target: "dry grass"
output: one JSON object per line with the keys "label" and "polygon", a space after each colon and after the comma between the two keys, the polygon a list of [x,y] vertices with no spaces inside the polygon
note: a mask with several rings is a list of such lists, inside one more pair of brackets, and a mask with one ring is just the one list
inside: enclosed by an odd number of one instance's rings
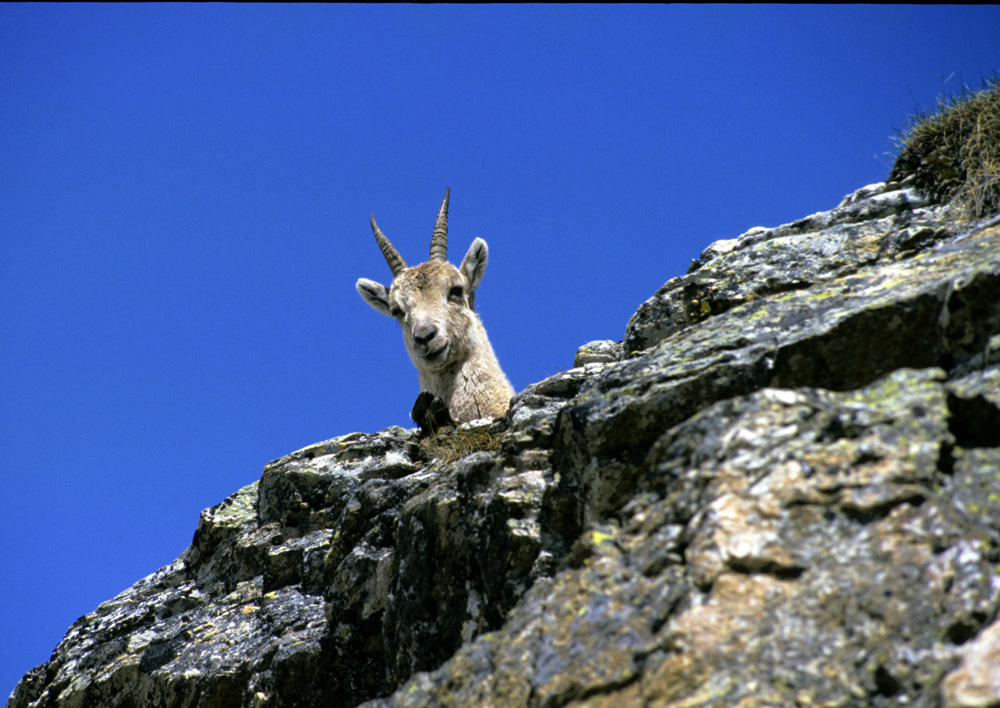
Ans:
{"label": "dry grass", "polygon": [[929,193],[940,203],[949,203],[958,209],[962,217],[977,220],[1000,214],[1000,76],[984,81],[984,88],[978,91],[963,90],[960,95],[939,99],[937,113],[915,116],[900,138],[901,149],[889,176],[889,181],[901,181],[912,176],[915,186]]}
{"label": "dry grass", "polygon": [[452,462],[472,453],[482,451],[497,451],[500,446],[500,436],[490,432],[488,427],[446,429],[421,440],[419,444],[422,453],[429,459],[437,458],[444,463]]}

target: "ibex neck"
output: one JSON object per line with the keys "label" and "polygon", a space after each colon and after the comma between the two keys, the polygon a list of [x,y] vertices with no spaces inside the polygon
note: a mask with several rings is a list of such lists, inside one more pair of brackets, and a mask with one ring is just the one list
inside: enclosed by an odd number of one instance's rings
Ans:
{"label": "ibex neck", "polygon": [[506,411],[514,391],[501,369],[492,348],[487,340],[473,350],[466,359],[440,372],[419,372],[420,388],[439,397],[446,403],[453,419],[459,423],[477,419],[502,416]]}

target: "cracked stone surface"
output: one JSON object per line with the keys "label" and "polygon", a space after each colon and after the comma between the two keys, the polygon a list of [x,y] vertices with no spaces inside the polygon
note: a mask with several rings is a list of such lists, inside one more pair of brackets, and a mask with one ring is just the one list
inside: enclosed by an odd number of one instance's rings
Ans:
{"label": "cracked stone surface", "polygon": [[506,418],[429,437],[399,428],[338,436],[267,464],[260,479],[203,513],[191,545],[178,559],[75,622],[48,662],[28,673],[13,692],[7,708],[58,706],[257,708],[285,706],[510,706],[540,708],[571,706],[917,706],[957,708],[1000,705],[1000,223],[957,223],[912,187],[882,183],[857,190],[832,209],[774,229],[759,228],[707,247],[686,276],[672,279],[636,310],[620,343],[593,341],[578,350],[575,367],[520,391]]}

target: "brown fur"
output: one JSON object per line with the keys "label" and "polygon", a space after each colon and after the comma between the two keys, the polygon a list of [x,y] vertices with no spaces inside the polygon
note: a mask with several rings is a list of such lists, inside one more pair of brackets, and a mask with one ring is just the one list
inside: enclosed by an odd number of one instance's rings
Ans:
{"label": "brown fur", "polygon": [[[397,272],[390,288],[366,279],[357,281],[358,292],[367,303],[379,312],[395,318],[400,322],[408,352],[417,369],[421,389],[441,398],[448,407],[453,419],[460,423],[482,418],[495,418],[505,414],[514,391],[500,367],[481,322],[473,308],[475,291],[484,273],[488,254],[486,243],[478,237],[471,246],[460,268],[442,260],[432,260],[414,267],[404,267]],[[446,229],[447,195],[442,206]]]}

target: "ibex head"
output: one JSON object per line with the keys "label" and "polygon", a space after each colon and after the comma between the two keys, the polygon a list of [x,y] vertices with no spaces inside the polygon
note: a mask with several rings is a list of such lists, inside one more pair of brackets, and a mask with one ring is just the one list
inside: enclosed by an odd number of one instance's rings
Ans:
{"label": "ibex head", "polygon": [[389,288],[367,279],[358,279],[356,287],[361,296],[373,309],[396,319],[401,324],[407,349],[418,370],[421,390],[441,399],[454,421],[461,423],[476,419],[501,417],[507,410],[514,390],[500,368],[481,322],[474,310],[474,297],[486,268],[488,253],[486,242],[476,237],[458,269],[447,261],[447,227],[449,191],[446,191],[432,235],[429,261],[414,267],[409,267],[379,228],[372,215],[371,224],[377,242],[395,278]]}
{"label": "ibex head", "polygon": [[429,261],[410,268],[381,230],[372,215],[371,226],[379,246],[395,278],[390,287],[364,278],[358,280],[356,287],[362,298],[374,309],[399,321],[402,327],[406,346],[414,363],[419,370],[440,371],[468,357],[470,343],[468,333],[473,327],[472,320],[477,318],[473,309],[475,292],[485,272],[488,254],[487,244],[480,238],[474,240],[459,269],[447,262],[447,228],[449,189],[441,205],[431,240]]}

